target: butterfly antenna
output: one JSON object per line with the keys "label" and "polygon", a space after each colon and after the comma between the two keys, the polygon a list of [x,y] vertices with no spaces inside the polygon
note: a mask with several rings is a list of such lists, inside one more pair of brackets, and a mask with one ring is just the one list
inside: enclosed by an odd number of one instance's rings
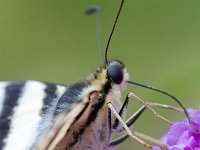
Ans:
{"label": "butterfly antenna", "polygon": [[96,6],[92,6],[88,8],[87,8],[85,12],[86,12],[86,14],[98,13],[97,14],[97,37],[98,45],[100,53],[100,55],[102,59],[103,63],[105,63],[104,54],[103,56],[103,51],[100,38],[101,28],[102,13],[102,11],[100,7]]}
{"label": "butterfly antenna", "polygon": [[127,81],[128,83],[136,85],[142,87],[155,91],[163,94],[175,100],[183,110],[188,120],[189,124],[191,123],[191,120],[189,115],[186,109],[182,103],[179,101],[181,100],[179,100],[174,96],[166,92],[151,86],[142,84],[140,83],[135,82],[131,81]]}
{"label": "butterfly antenna", "polygon": [[122,0],[117,14],[116,18],[111,31],[107,44],[105,54],[105,60],[107,64],[108,62],[107,56],[108,54],[108,49],[112,36],[115,29],[115,27],[117,23],[121,10],[124,3],[124,0]]}

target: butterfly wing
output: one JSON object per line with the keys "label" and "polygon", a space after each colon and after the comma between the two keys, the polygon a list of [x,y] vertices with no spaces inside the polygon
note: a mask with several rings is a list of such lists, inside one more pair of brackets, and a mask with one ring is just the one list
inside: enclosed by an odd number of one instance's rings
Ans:
{"label": "butterfly wing", "polygon": [[7,149],[5,150],[13,149],[17,150],[30,149],[34,143],[36,138],[42,129],[47,128],[48,124],[47,115],[50,123],[51,117],[50,110],[54,108],[53,106],[55,105],[67,88],[64,86],[35,81],[31,81],[13,82],[5,81],[0,83],[0,149]]}

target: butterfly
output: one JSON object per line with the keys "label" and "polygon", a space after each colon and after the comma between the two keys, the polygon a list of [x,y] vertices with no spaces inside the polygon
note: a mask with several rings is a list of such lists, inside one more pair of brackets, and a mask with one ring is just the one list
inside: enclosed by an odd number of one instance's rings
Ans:
{"label": "butterfly", "polygon": [[[130,81],[128,72],[123,62],[116,60],[108,60],[107,57],[108,47],[124,1],[122,1],[106,47],[104,64],[95,70],[92,74],[82,81],[78,81],[73,84],[68,86],[48,83],[37,81],[19,81],[21,82],[8,81],[0,82],[0,149],[5,150],[17,149],[21,150],[32,149],[46,150],[57,149],[95,149],[100,150],[115,149],[129,137],[137,141],[147,147],[151,148],[152,145],[148,144],[145,140],[149,141],[155,145],[162,147],[163,149],[167,149],[167,145],[161,143],[155,139],[130,129],[144,111],[146,109],[150,110],[155,115],[159,118],[169,123],[172,123],[170,121],[157,113],[152,107],[155,106],[170,109],[177,111],[184,111],[189,120],[188,113],[178,99],[171,95],[165,92],[155,88],[134,82]],[[182,107],[181,109],[167,105],[152,103],[146,103],[132,92],[128,93],[125,100],[122,103],[121,98],[122,93],[128,84],[134,84],[160,92],[172,98]],[[125,117],[130,97],[137,99],[142,105],[132,116],[125,121]],[[120,133],[124,132],[126,133],[117,139],[112,139],[112,134]],[[97,9],[94,8],[89,10],[92,12]]]}

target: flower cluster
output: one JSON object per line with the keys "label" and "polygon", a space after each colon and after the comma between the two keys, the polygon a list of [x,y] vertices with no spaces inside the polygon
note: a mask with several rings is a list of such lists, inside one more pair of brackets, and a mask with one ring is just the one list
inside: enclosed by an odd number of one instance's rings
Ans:
{"label": "flower cluster", "polygon": [[[200,112],[199,112],[196,110],[192,109],[188,109],[192,122],[189,124],[187,119],[186,119],[182,122],[177,122],[173,124],[169,131],[167,135],[163,136],[161,139],[162,142],[168,145],[169,145],[169,150],[200,150]],[[153,147],[153,150],[162,150],[158,147]]]}

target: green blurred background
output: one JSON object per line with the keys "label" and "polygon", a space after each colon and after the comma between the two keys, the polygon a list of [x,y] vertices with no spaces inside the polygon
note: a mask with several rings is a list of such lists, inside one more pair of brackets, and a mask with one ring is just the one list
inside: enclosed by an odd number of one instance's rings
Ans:
{"label": "green blurred background", "polygon": [[[66,84],[70,84],[78,80],[83,79],[102,63],[99,53],[96,37],[96,15],[86,16],[84,13],[85,8],[95,4],[100,6],[103,10],[102,27],[101,38],[103,47],[105,47],[120,1],[106,0],[92,0],[79,1],[59,0],[55,1],[51,0],[46,1],[38,0],[30,1],[11,0],[7,1],[0,1],[0,80],[24,80],[31,79]],[[200,0],[170,0],[166,1],[154,0],[142,0],[138,1],[126,0],[110,46],[109,58],[117,58],[121,60],[125,63],[130,74],[131,80],[152,85],[169,92],[175,95],[182,100],[183,104],[187,107],[197,108],[200,101],[200,34]],[[144,115],[139,119],[134,128],[139,131],[158,138],[167,132],[169,126],[161,121],[154,118],[147,110]],[[130,89],[146,101],[151,101],[176,105],[172,100],[160,94],[138,87],[130,85],[125,94]],[[143,146],[130,139],[119,148],[125,149],[144,150]],[[159,112],[172,120],[182,120],[185,115],[158,109]],[[130,102],[128,114],[132,114],[139,106],[137,102]]]}

